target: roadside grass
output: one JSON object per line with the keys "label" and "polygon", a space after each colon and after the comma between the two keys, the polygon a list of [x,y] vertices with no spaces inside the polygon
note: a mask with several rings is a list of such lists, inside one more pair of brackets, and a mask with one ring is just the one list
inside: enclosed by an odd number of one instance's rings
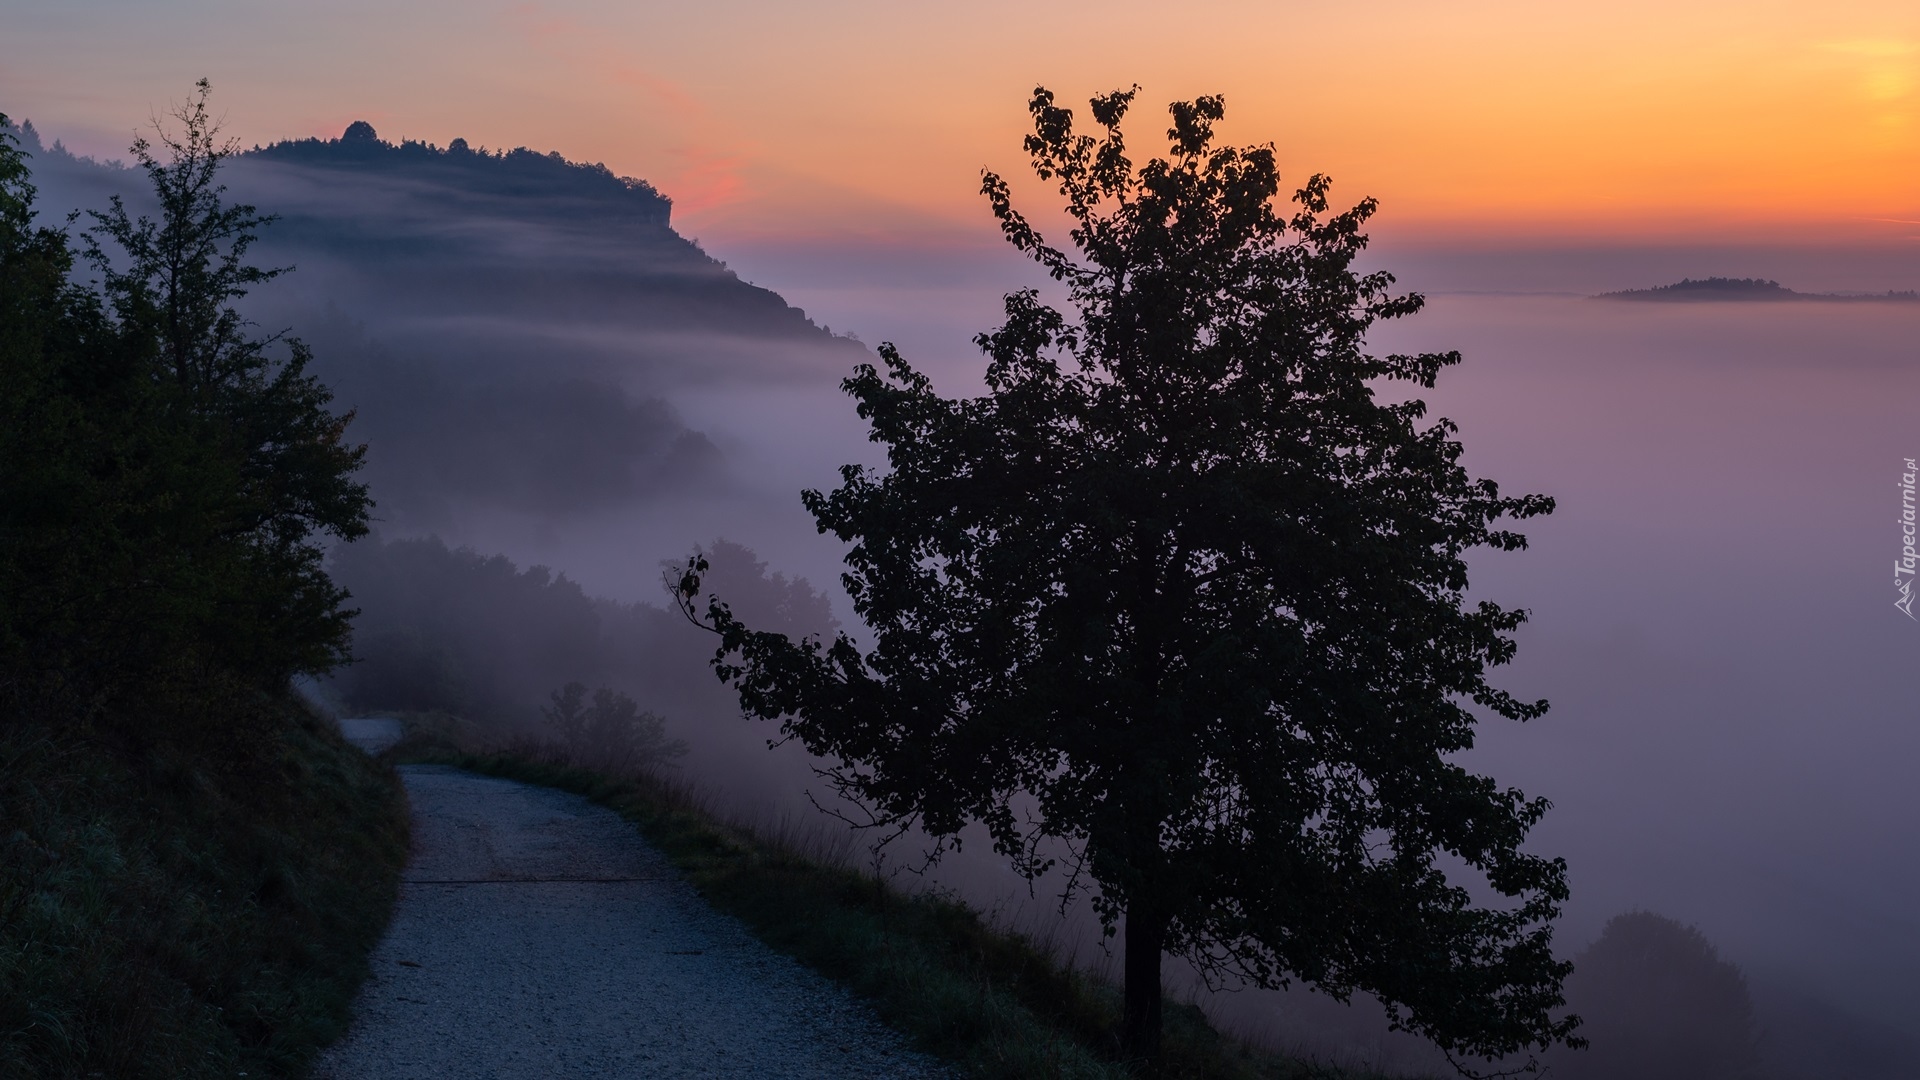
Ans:
{"label": "roadside grass", "polygon": [[163,725],[97,724],[75,718],[81,711],[8,709],[0,718],[0,1078],[176,1078],[304,1076],[315,1052],[344,1032],[353,994],[367,973],[366,955],[386,927],[408,846],[404,796],[392,771],[344,743],[330,724],[294,702],[238,697],[203,703],[199,735]]}
{"label": "roadside grass", "polygon": [[[844,984],[872,1003],[882,1019],[923,1049],[958,1065],[966,1075],[984,1080],[1131,1080],[1145,1071],[1123,1060],[1115,1036],[1121,1001],[1115,987],[1061,963],[1050,950],[1026,937],[991,927],[974,911],[947,896],[906,893],[873,876],[850,868],[788,829],[757,830],[723,821],[689,788],[655,775],[614,776],[572,766],[549,749],[529,745],[488,752],[465,752],[423,732],[387,752],[397,762],[442,764],[579,793],[629,818],[716,908],[738,918],[767,944]],[[1167,1002],[1163,1075],[1170,1080],[1370,1080],[1370,1076],[1260,1051],[1214,1029],[1197,1006]]]}

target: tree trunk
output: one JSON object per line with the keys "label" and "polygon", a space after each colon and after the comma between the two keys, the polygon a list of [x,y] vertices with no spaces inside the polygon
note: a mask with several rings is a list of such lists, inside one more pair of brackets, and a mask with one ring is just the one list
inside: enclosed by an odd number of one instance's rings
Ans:
{"label": "tree trunk", "polygon": [[1121,1036],[1124,1051],[1128,1058],[1147,1061],[1150,1067],[1157,1067],[1161,1053],[1162,1007],[1161,961],[1165,938],[1165,918],[1137,901],[1129,905],[1124,932],[1124,999]]}

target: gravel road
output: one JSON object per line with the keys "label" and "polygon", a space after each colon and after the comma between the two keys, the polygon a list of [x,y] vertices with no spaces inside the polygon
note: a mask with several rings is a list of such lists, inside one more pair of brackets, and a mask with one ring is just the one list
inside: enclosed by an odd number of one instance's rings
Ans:
{"label": "gravel road", "polygon": [[371,958],[375,973],[359,994],[352,1031],[324,1054],[314,1074],[324,1080],[411,1080],[415,1078],[770,1078],[950,1077],[944,1065],[910,1050],[849,993],[758,942],[738,923],[713,911],[619,815],[571,794],[436,766],[400,768],[412,806],[415,849],[392,925]]}

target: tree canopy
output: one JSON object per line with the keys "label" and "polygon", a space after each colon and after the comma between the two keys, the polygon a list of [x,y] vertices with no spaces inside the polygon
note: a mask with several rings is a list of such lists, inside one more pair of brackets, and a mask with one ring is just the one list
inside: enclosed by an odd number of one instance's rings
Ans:
{"label": "tree canopy", "polygon": [[1555,1060],[1554,1070],[1575,1080],[1612,1080],[1623,1076],[1653,1080],[1750,1080],[1763,1074],[1754,1008],[1743,972],[1721,955],[1699,930],[1650,912],[1634,911],[1610,918],[1598,939],[1575,958],[1575,970],[1568,982],[1568,997],[1583,1016],[1592,1045],[1587,1051]]}
{"label": "tree canopy", "polygon": [[[1429,388],[1458,353],[1373,356],[1363,340],[1373,322],[1417,313],[1423,300],[1354,267],[1375,202],[1331,212],[1327,177],[1310,177],[1283,210],[1274,148],[1215,146],[1220,97],[1171,105],[1170,154],[1134,166],[1120,128],[1135,90],[1094,98],[1091,136],[1041,88],[1025,144],[1037,176],[1056,185],[1072,221],[1071,250],[1050,244],[1014,206],[1007,182],[987,171],[982,188],[1008,240],[1047,269],[1071,301],[1063,311],[1031,289],[1007,296],[1005,324],[977,339],[988,358],[984,397],[946,399],[890,345],[843,384],[889,458],[886,470],[846,466],[838,490],[803,494],[820,528],[850,543],[844,583],[873,643],[795,641],[748,626],[717,596],[699,613],[701,561],[691,560],[678,584],[684,607],[722,635],[714,663],[750,715],[774,720],[833,765],[828,778],[883,825],[951,838],[975,821],[1024,873],[1046,873],[1059,853],[1125,947],[1124,1042],[1138,1057],[1158,1054],[1162,951],[1187,957],[1207,976],[1275,987],[1300,979],[1340,999],[1364,990],[1384,1001],[1392,1022],[1460,1055],[1497,1058],[1569,1038],[1576,1020],[1553,1017],[1567,966],[1551,956],[1551,924],[1567,894],[1564,864],[1521,849],[1548,804],[1460,766],[1482,715],[1524,722],[1547,710],[1491,686],[1486,670],[1511,659],[1524,612],[1466,599],[1468,550],[1526,546],[1503,522],[1550,512],[1550,498],[1508,495],[1463,470],[1455,427],[1414,400],[1382,402],[1375,391],[1390,382]],[[1469,884],[1502,901],[1476,906]]]}
{"label": "tree canopy", "polygon": [[75,252],[65,231],[34,226],[25,155],[0,131],[0,435],[0,664],[9,685],[84,687],[95,696],[183,681],[202,686],[211,670],[247,686],[278,687],[292,674],[325,670],[345,655],[349,614],[321,565],[320,537],[353,538],[365,532],[369,499],[353,476],[365,451],[345,441],[346,417],[331,412],[329,390],[305,371],[310,355],[297,338],[257,335],[232,304],[281,272],[248,265],[246,251],[269,218],[224,200],[218,169],[235,147],[218,142],[203,79],[193,100],[174,114],[180,129],[159,132],[164,161],[144,138],[131,148],[160,202],[158,219],[133,218],[116,198],[82,235],[82,253],[97,276],[92,286],[77,281]]}
{"label": "tree canopy", "polygon": [[[1214,146],[1221,97],[1172,104],[1169,154],[1134,167],[1120,129],[1135,89],[1093,99],[1091,136],[1041,87],[1025,144],[1037,176],[1058,186],[1071,216],[1071,250],[1048,244],[990,170],[982,187],[1006,237],[1066,287],[1068,310],[1027,289],[1006,297],[1006,324],[976,338],[989,360],[985,397],[946,399],[890,345],[844,383],[888,458],[885,471],[846,466],[837,491],[803,493],[819,527],[850,543],[844,585],[874,644],[793,640],[745,625],[720,598],[708,598],[705,620],[721,637],[714,663],[750,715],[772,719],[832,765],[828,779],[883,825],[953,840],[972,821],[1026,874],[1044,874],[1061,855],[1125,947],[1124,1044],[1142,1058],[1158,1054],[1162,952],[1181,954],[1209,976],[1273,987],[1299,979],[1337,997],[1375,993],[1394,1022],[1459,1055],[1494,1058],[1570,1038],[1576,1019],[1555,1019],[1567,966],[1551,956],[1551,923],[1567,893],[1564,862],[1523,852],[1525,834],[1549,806],[1458,765],[1482,715],[1527,722],[1547,709],[1492,687],[1485,671],[1510,659],[1525,612],[1467,598],[1467,551],[1525,547],[1501,522],[1552,511],[1545,496],[1510,496],[1462,471],[1453,423],[1426,420],[1420,400],[1381,402],[1376,388],[1394,381],[1427,388],[1460,354],[1374,356],[1364,349],[1370,325],[1420,311],[1421,297],[1392,292],[1392,276],[1354,270],[1375,201],[1331,212],[1327,177],[1310,177],[1284,212],[1273,148]],[[695,556],[677,586],[695,618],[703,565]],[[1469,885],[1502,898],[1480,908]]]}

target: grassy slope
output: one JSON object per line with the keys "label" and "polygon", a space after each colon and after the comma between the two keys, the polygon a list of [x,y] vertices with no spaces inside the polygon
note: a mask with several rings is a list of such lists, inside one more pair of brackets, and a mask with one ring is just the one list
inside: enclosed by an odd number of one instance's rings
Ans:
{"label": "grassy slope", "polygon": [[[581,793],[624,814],[676,864],[711,903],[739,919],[769,944],[850,987],[872,1002],[886,1022],[910,1036],[922,1048],[958,1063],[971,1076],[993,1080],[1020,1078],[1120,1078],[1137,1074],[1119,1059],[1113,1037],[1120,1002],[1113,988],[1062,968],[1044,951],[1019,937],[992,929],[964,905],[938,897],[903,894],[865,874],[816,862],[742,829],[717,822],[681,789],[647,778],[620,779],[524,756],[467,754],[417,745],[396,748],[404,760],[437,762]],[[1196,1007],[1168,1003],[1166,1077],[1187,1080],[1303,1080],[1310,1077],[1360,1079],[1351,1074],[1254,1051],[1212,1030]]]}
{"label": "grassy slope", "polygon": [[331,725],[287,703],[253,702],[227,717],[246,735],[205,743],[197,750],[69,726],[55,728],[9,715],[0,726],[0,1077],[208,1077],[300,1075],[314,1051],[342,1033],[353,993],[365,974],[365,956],[385,926],[406,854],[404,799],[392,773],[342,742]]}

